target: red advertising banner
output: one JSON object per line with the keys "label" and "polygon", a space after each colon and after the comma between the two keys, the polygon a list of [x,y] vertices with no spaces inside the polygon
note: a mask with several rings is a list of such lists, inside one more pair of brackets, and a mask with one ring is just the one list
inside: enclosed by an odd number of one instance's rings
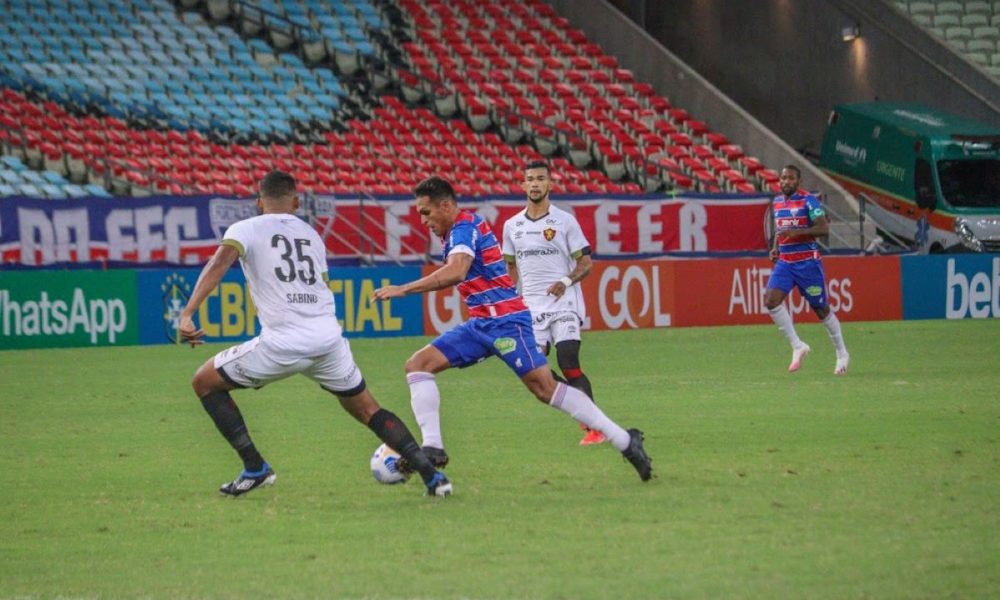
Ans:
{"label": "red advertising banner", "polygon": [[[771,323],[763,299],[773,264],[765,259],[720,259],[706,260],[676,261],[676,326],[726,325]],[[831,309],[844,321],[898,320],[902,315],[899,259],[895,257],[828,257],[823,260]],[[796,290],[787,299],[793,317],[812,311]]]}
{"label": "red advertising banner", "polygon": [[[623,196],[602,198],[553,198],[556,205],[574,214],[596,255],[609,258],[675,252],[727,252],[766,249],[763,221],[770,198],[763,196],[718,197],[646,197]],[[319,197],[316,201],[315,227],[323,238],[328,252],[334,258],[356,256],[359,251],[381,261],[395,257],[404,260],[422,260],[426,253],[437,254],[441,251],[440,242],[423,226],[410,199],[383,199],[363,201],[355,198]],[[526,206],[523,199],[461,201],[461,207],[481,214],[490,224],[498,239],[502,240],[504,223]]]}
{"label": "red advertising banner", "polygon": [[674,315],[676,308],[674,295],[676,288],[674,283],[678,261],[601,261],[594,264],[594,269],[583,283],[583,288],[587,314],[583,329],[606,330],[665,327],[676,325]]}
{"label": "red advertising banner", "polygon": [[[622,261],[596,261],[592,273],[582,282],[587,312],[584,329],[611,330],[658,327],[738,325],[772,323],[764,305],[764,295],[773,264],[765,259],[694,259],[690,260]],[[830,305],[842,321],[900,320],[902,316],[900,262],[898,257],[828,257],[823,260],[827,281]],[[449,289],[426,295],[424,307],[426,335],[438,335],[463,321],[466,314],[456,289]],[[785,300],[796,319],[815,319],[803,315],[811,310],[796,290]],[[437,267],[424,267],[425,275]]]}

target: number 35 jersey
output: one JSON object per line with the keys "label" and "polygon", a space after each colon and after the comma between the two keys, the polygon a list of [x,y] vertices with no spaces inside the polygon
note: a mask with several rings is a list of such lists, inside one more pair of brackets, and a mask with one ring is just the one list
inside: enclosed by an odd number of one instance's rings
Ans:
{"label": "number 35 jersey", "polygon": [[296,216],[289,214],[265,214],[237,222],[226,230],[222,244],[232,246],[239,252],[241,264],[262,326],[261,337],[267,339],[271,346],[289,351],[293,356],[326,353],[342,332],[336,317],[333,295],[327,286],[327,264],[324,244],[314,229]]}

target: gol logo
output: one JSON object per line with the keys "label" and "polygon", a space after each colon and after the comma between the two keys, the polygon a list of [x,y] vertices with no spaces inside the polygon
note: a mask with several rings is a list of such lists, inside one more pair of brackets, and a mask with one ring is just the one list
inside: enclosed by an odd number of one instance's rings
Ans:
{"label": "gol logo", "polygon": [[597,298],[587,300],[591,307],[597,304],[599,319],[593,319],[591,325],[593,329],[608,329],[666,327],[671,325],[670,300],[664,284],[669,280],[669,274],[660,271],[671,269],[667,264],[604,263],[600,269]]}

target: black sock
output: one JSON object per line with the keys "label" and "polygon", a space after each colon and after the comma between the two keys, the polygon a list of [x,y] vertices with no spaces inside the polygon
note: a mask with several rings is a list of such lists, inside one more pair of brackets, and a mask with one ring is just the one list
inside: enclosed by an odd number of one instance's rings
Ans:
{"label": "black sock", "polygon": [[558,382],[565,384],[570,385],[568,381],[555,371],[550,369],[554,379]]}
{"label": "black sock", "polygon": [[381,440],[398,453],[418,471],[425,482],[429,482],[436,472],[435,468],[425,455],[404,423],[390,411],[380,408],[370,419],[368,426]]}
{"label": "black sock", "polygon": [[594,400],[591,385],[588,377],[581,373],[578,377],[568,378],[567,380],[567,384],[585,393],[593,402]]}
{"label": "black sock", "polygon": [[250,437],[241,413],[230,395],[227,391],[212,392],[201,398],[202,405],[214,422],[219,431],[223,436],[237,452],[243,461],[245,470],[252,472],[261,471],[265,462],[255,447]]}

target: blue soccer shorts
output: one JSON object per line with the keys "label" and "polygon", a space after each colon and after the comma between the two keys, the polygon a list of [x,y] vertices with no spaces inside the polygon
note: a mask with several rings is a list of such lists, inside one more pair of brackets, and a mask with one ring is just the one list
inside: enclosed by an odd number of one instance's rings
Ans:
{"label": "blue soccer shorts", "polygon": [[774,266],[767,284],[767,289],[777,289],[787,294],[791,291],[793,287],[797,287],[801,294],[814,309],[828,307],[828,299],[825,275],[821,261],[815,258],[791,263],[779,260]]}
{"label": "blue soccer shorts", "polygon": [[443,334],[430,343],[443,353],[452,367],[464,368],[482,361],[491,356],[496,356],[506,363],[520,378],[537,368],[548,364],[546,358],[538,349],[533,332],[530,312],[524,312],[499,318],[474,318]]}

